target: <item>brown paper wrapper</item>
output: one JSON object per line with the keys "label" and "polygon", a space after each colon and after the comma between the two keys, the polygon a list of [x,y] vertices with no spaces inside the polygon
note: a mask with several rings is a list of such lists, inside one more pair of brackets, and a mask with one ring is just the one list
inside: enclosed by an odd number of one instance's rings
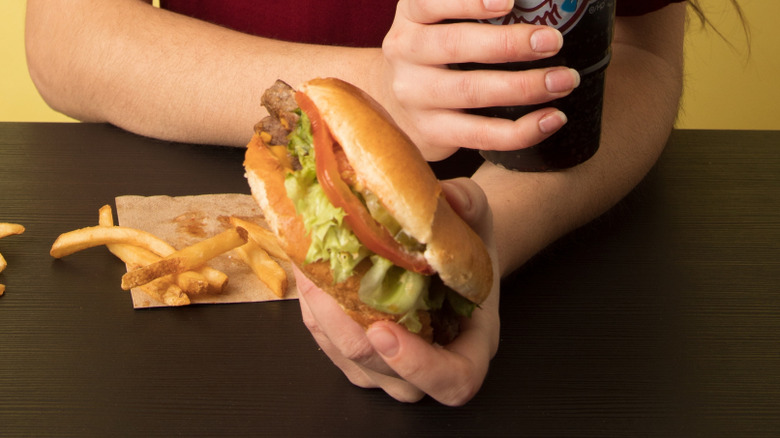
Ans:
{"label": "brown paper wrapper", "polygon": [[[216,194],[178,197],[162,196],[120,196],[115,199],[119,225],[147,231],[166,241],[178,250],[182,248],[217,234],[230,226],[228,217],[233,216],[257,223],[268,229],[261,211],[251,196],[242,194]],[[288,287],[282,299],[275,295],[234,252],[230,251],[210,261],[208,265],[227,274],[229,279],[226,289],[222,294],[190,295],[191,304],[208,304],[258,302],[285,299],[294,299],[298,297],[291,265],[288,261],[277,260],[288,275]],[[134,308],[163,307],[167,305],[153,299],[139,289],[131,290]]]}

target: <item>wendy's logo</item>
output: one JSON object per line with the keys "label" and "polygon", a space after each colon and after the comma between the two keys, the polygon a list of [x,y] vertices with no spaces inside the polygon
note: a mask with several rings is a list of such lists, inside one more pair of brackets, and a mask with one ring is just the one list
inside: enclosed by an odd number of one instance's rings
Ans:
{"label": "wendy's logo", "polygon": [[515,5],[512,11],[506,16],[484,21],[494,24],[526,23],[540,25],[547,25],[555,28],[565,34],[578,23],[586,11],[589,5],[599,0],[515,0]]}

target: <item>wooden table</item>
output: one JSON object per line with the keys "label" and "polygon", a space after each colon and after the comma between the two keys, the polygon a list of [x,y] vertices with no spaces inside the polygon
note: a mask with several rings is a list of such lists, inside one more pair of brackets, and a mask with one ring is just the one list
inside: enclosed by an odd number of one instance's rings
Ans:
{"label": "wooden table", "polygon": [[502,298],[502,332],[500,349],[481,392],[463,408],[446,408],[429,399],[413,405],[397,403],[380,391],[354,388],[317,347],[302,322],[295,301],[133,311],[129,295],[118,287],[124,266],[101,247],[55,261],[47,253],[58,233],[96,223],[97,209],[120,195],[180,195],[230,192],[249,193],[242,171],[242,150],[154,141],[102,124],[0,123],[0,221],[23,223],[27,233],[0,240],[0,250],[10,265],[0,276],[8,291],[0,299],[0,436],[493,436],[780,436],[780,132],[718,131],[675,131],[659,164],[636,190],[604,217],[560,240],[505,282]]}

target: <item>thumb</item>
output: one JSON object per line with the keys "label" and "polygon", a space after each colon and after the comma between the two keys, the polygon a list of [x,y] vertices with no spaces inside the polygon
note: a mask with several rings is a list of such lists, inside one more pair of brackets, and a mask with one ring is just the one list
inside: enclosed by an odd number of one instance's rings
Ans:
{"label": "thumb", "polygon": [[474,229],[480,234],[492,227],[492,216],[486,195],[480,186],[471,179],[463,177],[449,180],[441,181],[442,188],[445,197],[456,213]]}

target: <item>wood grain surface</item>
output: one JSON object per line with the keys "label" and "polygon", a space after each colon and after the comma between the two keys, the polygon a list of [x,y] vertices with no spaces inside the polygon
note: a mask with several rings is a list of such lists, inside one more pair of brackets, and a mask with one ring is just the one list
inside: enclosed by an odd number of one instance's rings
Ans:
{"label": "wood grain surface", "polygon": [[[482,391],[464,408],[446,408],[429,399],[410,405],[395,402],[380,391],[353,387],[318,348],[302,323],[296,301],[164,309],[133,310],[129,295],[118,286],[125,267],[101,247],[54,261],[47,253],[58,233],[96,223],[98,208],[118,195],[185,195],[209,193],[249,193],[241,168],[243,150],[155,141],[102,124],[0,123],[0,221],[23,223],[26,233],[0,240],[0,251],[9,263],[0,280],[8,288],[0,300],[0,436],[466,436],[603,437],[780,436],[780,132],[674,131],[664,156],[640,186],[608,214],[555,243],[503,283],[501,344]],[[437,165],[448,172],[452,162]]]}

